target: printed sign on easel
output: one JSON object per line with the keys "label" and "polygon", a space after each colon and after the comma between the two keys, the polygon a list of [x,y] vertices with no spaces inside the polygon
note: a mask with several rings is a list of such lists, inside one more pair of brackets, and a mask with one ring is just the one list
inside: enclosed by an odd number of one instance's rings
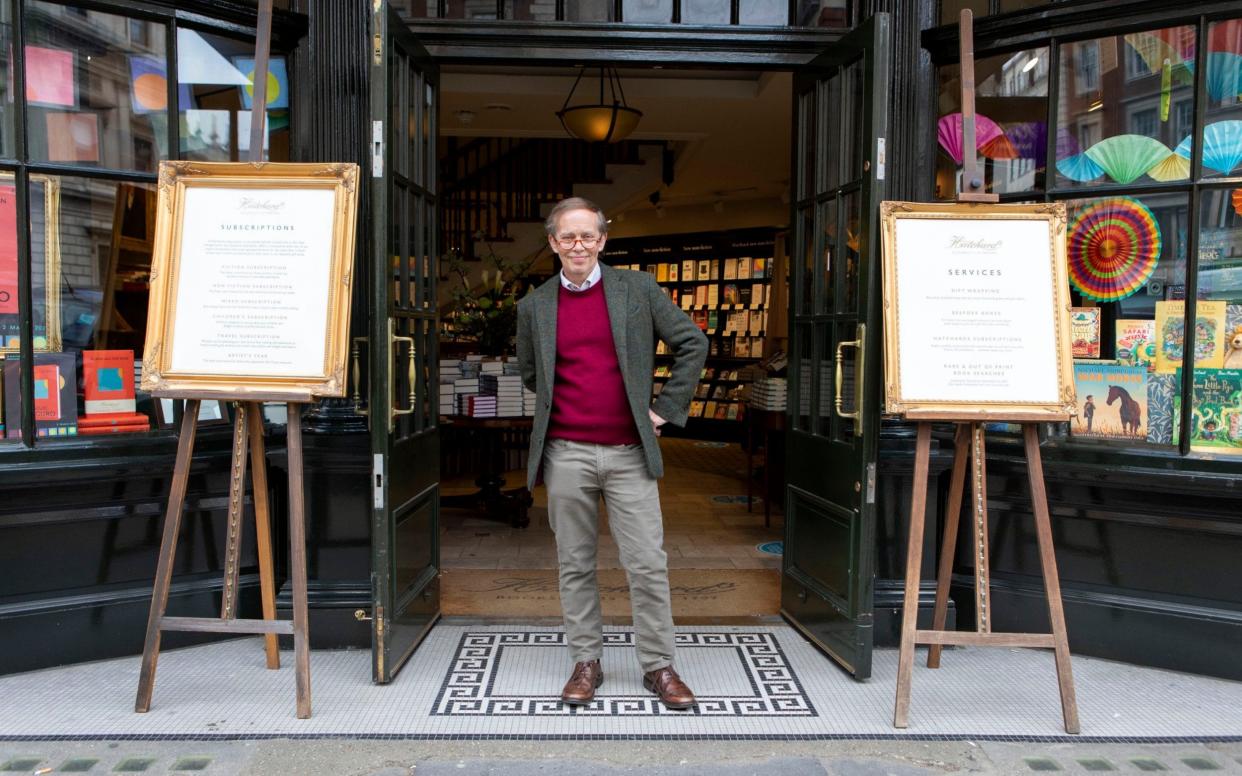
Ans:
{"label": "printed sign on easel", "polygon": [[1069,307],[1065,255],[1066,210],[1062,203],[1031,205],[941,204],[886,202],[882,204],[885,294],[885,411],[912,419],[1066,420],[1074,410],[1074,385],[1070,352]]}
{"label": "printed sign on easel", "polygon": [[[1075,408],[1065,250],[1066,216],[1064,204],[1000,205],[975,201],[950,204],[884,202],[881,206],[884,233],[885,411],[918,422],[916,439],[894,727],[908,727],[915,646],[928,645],[927,668],[939,668],[943,645],[1038,647],[1054,650],[1065,731],[1079,733],[1079,722],[1037,430],[1038,422],[1068,420]],[[987,460],[984,427],[984,421],[1021,422],[1032,506],[1051,627],[1048,633],[993,632],[987,504]],[[956,421],[954,462],[950,482],[932,626],[921,630],[917,624],[932,421]],[[974,574],[974,632],[944,630],[967,470],[972,484],[968,512],[973,542],[969,556]]]}

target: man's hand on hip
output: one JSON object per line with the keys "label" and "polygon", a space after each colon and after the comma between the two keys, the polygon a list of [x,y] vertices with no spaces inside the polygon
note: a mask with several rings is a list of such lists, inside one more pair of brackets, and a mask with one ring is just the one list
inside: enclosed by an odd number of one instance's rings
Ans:
{"label": "man's hand on hip", "polygon": [[659,428],[667,422],[667,421],[649,409],[649,417],[653,425],[653,430],[656,436],[660,436],[661,432]]}

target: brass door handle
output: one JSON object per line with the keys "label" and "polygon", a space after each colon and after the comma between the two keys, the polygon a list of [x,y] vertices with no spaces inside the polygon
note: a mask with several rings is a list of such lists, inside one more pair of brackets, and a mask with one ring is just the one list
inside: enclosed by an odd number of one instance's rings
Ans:
{"label": "brass door handle", "polygon": [[360,350],[359,343],[369,343],[369,337],[355,337],[352,341],[352,379],[353,387],[352,396],[355,412],[364,416],[370,416],[369,408],[362,407],[361,383]]}
{"label": "brass door handle", "polygon": [[[834,408],[839,417],[854,421],[854,436],[862,436],[862,418],[865,393],[862,389],[862,380],[864,373],[866,327],[865,323],[858,323],[856,331],[856,339],[851,341],[842,341],[837,344],[835,356],[835,385]],[[849,412],[844,411],[842,394],[843,382],[844,358],[843,349],[852,346],[857,352],[854,367],[854,409]]]}
{"label": "brass door handle", "polygon": [[[413,337],[395,335],[395,323],[394,319],[389,319],[389,338],[388,349],[389,379],[388,383],[389,425],[390,431],[394,427],[395,421],[400,416],[412,414],[415,408],[416,396],[415,341]],[[407,359],[407,372],[409,389],[408,400],[409,408],[401,409],[397,406],[395,396],[395,372],[393,361],[394,352],[398,342],[406,342],[409,346],[409,351]]]}

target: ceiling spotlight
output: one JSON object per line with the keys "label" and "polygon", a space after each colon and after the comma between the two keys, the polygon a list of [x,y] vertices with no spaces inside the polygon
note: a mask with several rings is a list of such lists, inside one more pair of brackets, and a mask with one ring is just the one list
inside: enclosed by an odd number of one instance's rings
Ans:
{"label": "ceiling spotlight", "polygon": [[[633,132],[642,116],[642,112],[627,105],[616,68],[601,66],[599,70],[599,89],[597,102],[574,105],[570,103],[586,69],[581,70],[561,110],[555,113],[566,132],[571,136],[591,142],[617,142],[627,137]],[[606,81],[610,91],[610,102],[606,102],[604,91]]]}
{"label": "ceiling spotlight", "polygon": [[454,115],[460,123],[467,126],[473,123],[476,115],[473,111],[464,109],[455,112]]}

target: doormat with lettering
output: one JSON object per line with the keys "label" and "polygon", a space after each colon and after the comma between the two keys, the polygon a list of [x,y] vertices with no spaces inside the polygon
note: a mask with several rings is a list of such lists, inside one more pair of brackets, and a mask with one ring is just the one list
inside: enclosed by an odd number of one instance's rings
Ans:
{"label": "doormat with lettering", "polygon": [[[561,616],[556,569],[483,570],[469,569],[444,569],[442,578],[441,593],[442,614],[449,615],[523,617],[557,617]],[[780,573],[773,569],[718,570],[704,569],[670,569],[670,586],[674,618],[743,617],[779,614]],[[604,617],[627,617],[631,614],[627,579],[622,569],[601,569],[598,573],[602,608]]]}

